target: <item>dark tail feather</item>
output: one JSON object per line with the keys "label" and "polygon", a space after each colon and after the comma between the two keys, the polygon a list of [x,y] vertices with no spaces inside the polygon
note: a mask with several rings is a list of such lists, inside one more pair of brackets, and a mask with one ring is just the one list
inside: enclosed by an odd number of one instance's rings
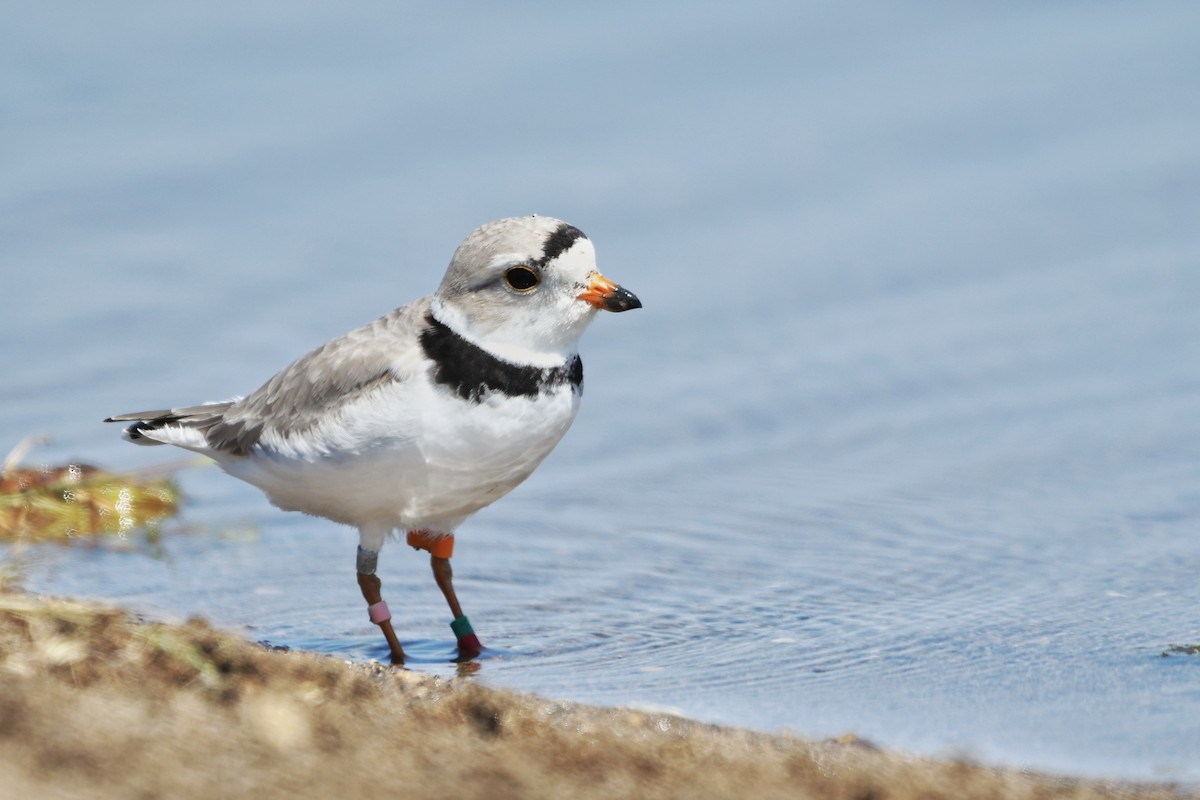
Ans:
{"label": "dark tail feather", "polygon": [[143,445],[159,445],[164,443],[144,436],[144,431],[153,431],[167,426],[179,424],[190,426],[206,427],[217,421],[221,415],[233,405],[233,401],[170,409],[138,412],[115,415],[105,419],[104,422],[134,422],[124,429],[124,437],[131,442]]}

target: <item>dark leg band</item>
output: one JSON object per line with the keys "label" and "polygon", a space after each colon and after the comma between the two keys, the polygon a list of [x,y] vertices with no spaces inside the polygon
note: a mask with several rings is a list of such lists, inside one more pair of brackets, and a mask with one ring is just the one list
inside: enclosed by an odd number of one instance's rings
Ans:
{"label": "dark leg band", "polygon": [[362,574],[373,575],[376,571],[379,552],[377,551],[366,550],[359,544],[357,551],[357,571]]}

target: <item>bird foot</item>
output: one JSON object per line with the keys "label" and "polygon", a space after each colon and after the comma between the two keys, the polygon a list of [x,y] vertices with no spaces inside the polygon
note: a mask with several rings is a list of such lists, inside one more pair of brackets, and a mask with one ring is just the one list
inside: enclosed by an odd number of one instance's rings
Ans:
{"label": "bird foot", "polygon": [[394,631],[391,620],[391,615],[386,603],[381,599],[381,581],[376,575],[359,572],[357,576],[359,585],[364,598],[368,604],[368,612],[370,620],[379,627],[389,646],[392,665],[403,665],[405,658],[404,651]]}

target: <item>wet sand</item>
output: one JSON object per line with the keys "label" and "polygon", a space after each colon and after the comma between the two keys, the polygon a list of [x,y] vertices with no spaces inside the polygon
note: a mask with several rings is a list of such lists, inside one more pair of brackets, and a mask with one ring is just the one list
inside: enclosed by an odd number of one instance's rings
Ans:
{"label": "wet sand", "polygon": [[838,741],[817,741],[710,726],[662,714],[590,707],[481,687],[469,678],[447,679],[380,665],[353,664],[314,654],[272,651],[192,620],[183,625],[148,624],[114,608],[0,591],[0,786],[5,797],[50,798],[382,797],[427,798],[872,798],[1172,798],[1200,796],[1175,786],[1103,783],[912,757],[882,751],[849,735]]}

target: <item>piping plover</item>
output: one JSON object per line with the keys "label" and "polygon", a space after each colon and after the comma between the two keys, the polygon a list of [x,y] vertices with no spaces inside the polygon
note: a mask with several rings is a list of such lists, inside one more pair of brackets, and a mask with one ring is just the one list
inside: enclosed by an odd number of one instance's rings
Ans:
{"label": "piping plover", "polygon": [[455,618],[451,625],[463,656],[477,655],[483,649],[454,593],[450,563],[456,529],[465,519],[517,487],[553,449],[577,415],[584,375],[576,343],[599,309],[618,312],[641,307],[638,298],[597,272],[593,245],[580,230],[557,219],[534,215],[489,222],[471,233],[458,248],[437,291],[331,341],[294,362],[245,398],[196,406],[117,415],[105,421],[128,421],[125,437],[138,444],[170,444],[210,456],[228,473],[262,489],[274,505],[358,527],[357,576],[372,621],[381,627],[395,663],[405,659],[375,572],[379,552],[391,532],[405,532],[408,544],[430,552],[433,574]]}

